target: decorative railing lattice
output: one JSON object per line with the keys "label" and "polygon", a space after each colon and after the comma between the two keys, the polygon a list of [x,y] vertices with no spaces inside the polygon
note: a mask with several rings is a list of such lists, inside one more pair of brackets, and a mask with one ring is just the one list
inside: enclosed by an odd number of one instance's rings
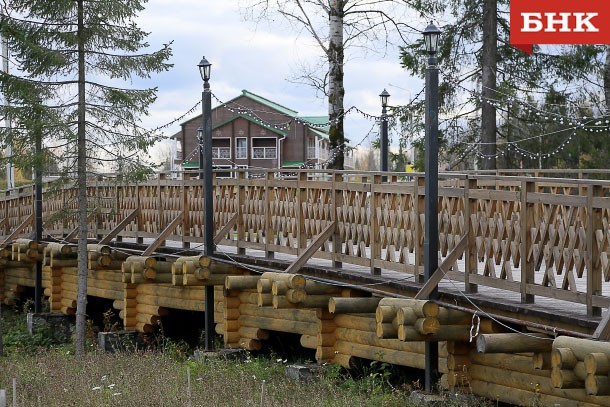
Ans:
{"label": "decorative railing lattice", "polygon": [[[585,304],[590,315],[610,305],[610,256],[610,181],[446,173],[439,176],[439,259],[445,259],[465,235],[468,239],[466,252],[447,272],[467,293],[486,287],[519,293],[523,302],[533,302],[536,296]],[[410,274],[419,282],[423,271],[424,215],[424,174],[411,173],[412,181],[392,174],[386,182],[380,173],[337,172],[316,170],[259,171],[264,177],[250,178],[244,170],[234,170],[239,177],[232,179],[215,179],[214,200],[215,231],[225,229],[218,245],[233,246],[241,253],[250,249],[293,255],[302,254],[311,242],[334,221],[335,231],[312,257],[332,261],[334,265],[347,264],[370,268],[372,273],[388,271]],[[88,187],[88,204],[92,212],[89,237],[97,240],[108,234],[125,218],[137,210],[134,220],[117,235],[121,239],[154,239],[177,217],[182,217],[181,223],[166,239],[186,246],[203,242],[203,184],[197,179],[171,180],[160,178],[138,184],[125,184],[113,181],[92,181]],[[76,229],[77,191],[71,186],[60,188],[48,185],[45,190],[43,220],[46,234],[59,239]],[[26,222],[33,212],[33,187],[23,187],[0,196],[0,243],[22,226],[19,235],[31,235],[32,227]]]}

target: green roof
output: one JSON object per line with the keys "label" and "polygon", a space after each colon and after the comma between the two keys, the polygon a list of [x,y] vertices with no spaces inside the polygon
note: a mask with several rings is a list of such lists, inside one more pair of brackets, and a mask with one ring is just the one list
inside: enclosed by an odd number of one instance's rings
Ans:
{"label": "green roof", "polygon": [[327,116],[301,116],[298,118],[307,123],[310,123],[314,125],[326,125],[323,127],[315,127],[320,129],[327,130],[330,128],[329,117]]}
{"label": "green roof", "polygon": [[231,122],[232,122],[238,118],[242,118],[253,123],[265,128],[270,131],[278,134],[282,136],[286,136],[286,133],[274,127],[268,125],[259,121],[258,121],[251,117],[246,115],[239,114],[221,123],[214,125],[213,130],[223,126]]}
{"label": "green roof", "polygon": [[[298,114],[298,112],[277,103],[269,100],[261,96],[248,91],[249,90],[242,90],[242,95],[280,112],[284,114],[295,118]],[[238,98],[234,98],[228,102],[226,102],[227,104]]]}

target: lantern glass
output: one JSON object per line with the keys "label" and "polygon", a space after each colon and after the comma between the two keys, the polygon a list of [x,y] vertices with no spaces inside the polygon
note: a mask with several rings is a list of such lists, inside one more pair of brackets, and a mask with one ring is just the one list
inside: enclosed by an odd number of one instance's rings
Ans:
{"label": "lantern glass", "polygon": [[381,103],[382,107],[386,107],[387,106],[390,95],[385,88],[380,95]]}
{"label": "lantern glass", "polygon": [[200,72],[202,78],[204,82],[206,82],[210,79],[211,73],[211,68],[212,64],[209,62],[207,60],[204,56],[198,65]]}
{"label": "lantern glass", "polygon": [[434,24],[430,23],[423,32],[426,50],[430,55],[435,55],[438,51],[438,45],[441,32]]}

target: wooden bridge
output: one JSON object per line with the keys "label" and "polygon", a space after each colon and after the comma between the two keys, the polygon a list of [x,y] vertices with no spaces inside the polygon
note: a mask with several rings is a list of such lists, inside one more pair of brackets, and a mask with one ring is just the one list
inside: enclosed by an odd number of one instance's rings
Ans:
{"label": "wooden bridge", "polygon": [[[215,323],[227,346],[258,349],[274,331],[299,334],[301,346],[316,350],[316,359],[350,366],[356,357],[421,368],[424,364],[423,344],[427,341],[439,341],[439,363],[444,387],[459,387],[494,399],[526,405],[537,399],[545,405],[610,405],[610,365],[609,322],[602,314],[610,305],[610,182],[590,178],[606,176],[601,170],[575,178],[558,178],[559,173],[467,174],[448,173],[439,175],[439,269],[432,280],[439,285],[440,299],[434,302],[421,300],[430,286],[423,285],[424,199],[423,174],[393,175],[384,180],[382,174],[311,170],[271,171],[234,170],[237,178],[214,178],[215,257],[200,256],[203,237],[202,185],[198,179],[172,180],[161,178],[133,185],[110,179],[91,181],[89,187],[89,295],[112,300],[127,329],[148,332],[174,309],[203,311],[204,286],[215,286]],[[43,286],[53,311],[74,314],[76,295],[76,192],[72,187],[46,186],[43,201],[44,242],[31,241],[34,202],[32,186],[4,193],[0,206],[0,300],[11,305],[25,288],[34,286],[35,261],[43,260]]]}

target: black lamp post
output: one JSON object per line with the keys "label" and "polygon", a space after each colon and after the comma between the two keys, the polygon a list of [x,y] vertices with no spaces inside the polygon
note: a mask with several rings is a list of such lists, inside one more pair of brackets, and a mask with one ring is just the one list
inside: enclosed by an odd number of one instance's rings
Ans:
{"label": "black lamp post", "polygon": [[[381,101],[382,108],[381,121],[381,129],[380,164],[382,172],[388,172],[388,132],[387,111],[387,107],[388,101],[390,94],[384,89],[379,96]],[[385,175],[384,178],[385,181]]]}
{"label": "black lamp post", "polygon": [[[42,154],[42,127],[41,118],[42,100],[35,100],[36,123],[34,131],[35,133],[35,154],[36,158],[35,171],[35,240],[41,245],[43,228],[42,215],[43,210],[42,191],[42,183],[43,179],[42,172],[43,165]],[[35,273],[35,296],[34,309],[35,313],[42,313],[42,298],[44,294],[42,284],[42,261],[37,259]]]}
{"label": "black lamp post", "polygon": [[[438,99],[439,73],[436,56],[441,31],[434,25],[430,23],[423,32],[426,50],[429,56],[426,72],[425,95],[425,225],[424,248],[424,281],[427,282],[431,277],[438,267],[438,109]],[[426,356],[425,391],[432,391],[439,378],[438,365],[438,342],[426,342]],[[428,299],[438,299],[438,291],[435,287]]]}
{"label": "black lamp post", "polygon": [[[198,65],[201,76],[204,82],[202,96],[202,114],[203,122],[202,131],[199,135],[199,165],[200,175],[203,179],[203,190],[204,200],[203,204],[204,216],[204,255],[211,256],[214,254],[214,234],[213,183],[212,132],[211,103],[211,95],[209,82],[212,65],[204,56]],[[213,336],[214,332],[214,286],[208,285],[205,289],[205,350],[210,351],[214,350]]]}

